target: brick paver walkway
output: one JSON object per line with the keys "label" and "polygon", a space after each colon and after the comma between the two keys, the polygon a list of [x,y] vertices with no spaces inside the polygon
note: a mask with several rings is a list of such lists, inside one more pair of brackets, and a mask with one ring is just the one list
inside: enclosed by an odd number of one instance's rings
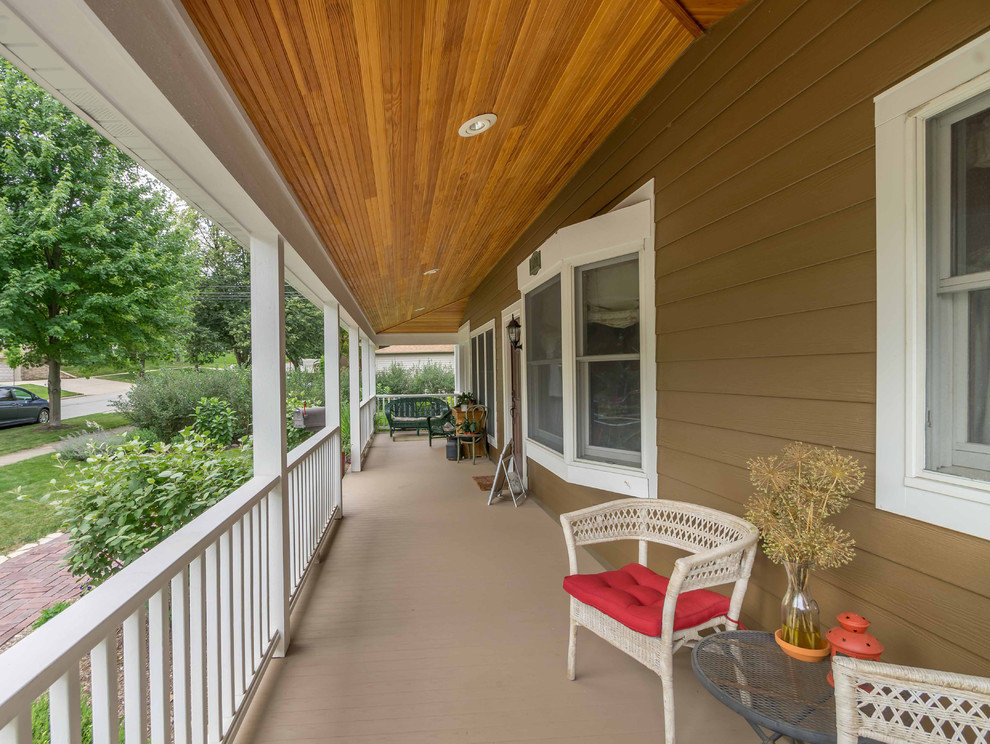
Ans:
{"label": "brick paver walkway", "polygon": [[61,561],[68,550],[68,536],[63,535],[47,543],[36,546],[19,555],[10,558],[0,564],[0,647],[33,623],[44,609],[60,601],[76,599],[79,593],[79,581],[70,575]]}

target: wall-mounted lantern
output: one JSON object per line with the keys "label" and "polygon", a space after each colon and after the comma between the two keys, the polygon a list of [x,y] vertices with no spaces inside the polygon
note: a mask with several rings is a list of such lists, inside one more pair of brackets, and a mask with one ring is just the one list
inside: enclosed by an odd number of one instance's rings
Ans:
{"label": "wall-mounted lantern", "polygon": [[521,349],[521,326],[516,317],[513,317],[507,325],[508,339],[513,349]]}

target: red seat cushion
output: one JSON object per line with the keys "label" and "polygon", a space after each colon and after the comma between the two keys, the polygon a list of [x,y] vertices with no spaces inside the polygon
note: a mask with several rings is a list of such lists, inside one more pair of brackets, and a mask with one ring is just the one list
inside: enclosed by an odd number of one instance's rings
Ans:
{"label": "red seat cushion", "polygon": [[[563,589],[578,600],[595,608],[632,629],[645,635],[660,636],[665,595],[669,580],[634,562],[619,570],[593,574],[577,574],[566,577],[563,582]],[[730,598],[704,589],[682,593],[677,597],[673,630],[677,631],[699,625],[719,616],[728,615]]]}

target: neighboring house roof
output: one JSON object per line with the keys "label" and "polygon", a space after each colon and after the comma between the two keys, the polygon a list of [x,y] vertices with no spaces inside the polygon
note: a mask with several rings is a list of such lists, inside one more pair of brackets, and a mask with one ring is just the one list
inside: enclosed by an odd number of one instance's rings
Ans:
{"label": "neighboring house roof", "polygon": [[376,355],[418,354],[429,353],[453,353],[454,345],[394,345],[381,348],[376,350]]}

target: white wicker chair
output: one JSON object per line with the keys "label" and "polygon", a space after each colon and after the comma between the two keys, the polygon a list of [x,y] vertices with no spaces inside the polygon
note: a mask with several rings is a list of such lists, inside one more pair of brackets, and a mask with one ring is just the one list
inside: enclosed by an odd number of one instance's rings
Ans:
{"label": "white wicker chair", "polygon": [[856,744],[860,737],[893,744],[921,744],[990,742],[990,679],[888,664],[837,656],[832,663],[835,692],[837,744]]}
{"label": "white wicker chair", "polygon": [[[681,502],[633,498],[620,500],[564,514],[560,518],[568,551],[570,574],[578,573],[576,547],[585,545],[629,539],[639,541],[639,563],[646,566],[649,542],[667,545],[690,552],[676,561],[665,595],[661,625],[664,630],[659,637],[648,636],[633,630],[597,609],[571,596],[568,665],[568,679],[575,680],[576,626],[583,626],[642,663],[660,676],[663,689],[666,744],[674,744],[674,699],[672,681],[672,655],[685,644],[692,646],[706,629],[736,627],[756,551],[758,529],[744,519],[712,509]],[[672,632],[677,596],[683,592],[734,583],[728,614],[697,626]]]}

